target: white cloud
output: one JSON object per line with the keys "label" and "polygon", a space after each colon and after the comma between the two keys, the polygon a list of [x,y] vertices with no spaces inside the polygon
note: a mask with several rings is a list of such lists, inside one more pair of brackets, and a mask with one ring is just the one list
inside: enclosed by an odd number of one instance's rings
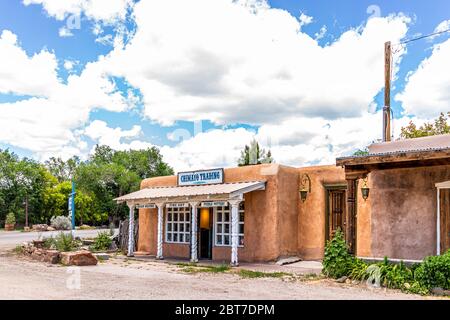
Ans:
{"label": "white cloud", "polygon": [[413,114],[422,117],[434,118],[441,112],[446,112],[450,110],[450,39],[440,44],[434,46],[431,56],[423,61],[415,72],[410,74],[403,92],[395,97],[396,100],[401,101],[406,114]]}
{"label": "white cloud", "polygon": [[[19,147],[30,150],[35,153],[38,157],[63,150],[80,152],[77,135],[72,131],[82,126],[89,120],[90,112],[96,109],[103,109],[115,112],[125,111],[132,107],[137,100],[131,92],[124,96],[118,91],[113,80],[105,75],[99,64],[95,63],[88,63],[80,75],[69,75],[66,84],[61,83],[57,76],[57,70],[58,62],[54,54],[44,50],[37,54],[30,56],[20,47],[14,34],[8,31],[3,31],[0,40],[0,93],[23,95],[30,95],[34,97],[11,103],[0,103],[0,141]],[[66,60],[65,67],[70,67]]]}
{"label": "white cloud", "polygon": [[[280,123],[261,126],[256,134],[243,128],[236,129],[212,130],[200,133],[192,137],[175,132],[171,135],[174,141],[183,140],[179,144],[173,147],[165,146],[160,147],[165,160],[177,171],[236,166],[241,151],[254,137],[266,151],[270,149],[276,162],[296,167],[300,166],[334,164],[337,157],[350,155],[358,149],[363,149],[370,144],[377,141],[381,135],[382,121],[382,115],[380,111],[372,114],[368,113],[356,118],[329,120],[320,117],[310,118],[293,117]],[[393,120],[393,134],[395,139],[399,137],[401,127],[406,126],[411,120],[420,125],[426,120],[415,118],[401,117],[403,118]]]}
{"label": "white cloud", "polygon": [[74,66],[78,63],[76,61],[66,60],[65,60],[63,65],[66,70],[69,71],[73,70]]}
{"label": "white cloud", "polygon": [[48,96],[53,88],[59,87],[60,83],[57,74],[58,63],[54,53],[44,50],[29,57],[26,52],[18,44],[17,36],[9,30],[2,30],[0,37],[0,93],[9,93],[25,95]]}
{"label": "white cloud", "polygon": [[133,4],[131,0],[62,0],[23,0],[23,4],[27,6],[33,4],[40,4],[49,15],[59,20],[64,20],[69,15],[80,15],[83,13],[90,19],[107,23],[113,23],[119,20],[124,20],[128,10]]}
{"label": "white cloud", "polygon": [[327,31],[327,29],[326,25],[323,25],[319,31],[320,32],[315,33],[315,40],[319,40],[323,38],[325,35]]}
{"label": "white cloud", "polygon": [[241,151],[245,145],[249,143],[254,135],[254,133],[242,128],[235,129],[221,130],[217,129],[205,132],[199,133],[190,139],[184,140],[175,147],[163,146],[160,149],[165,161],[169,163],[177,171],[206,168],[236,166]]}
{"label": "white cloud", "polygon": [[313,17],[307,15],[303,13],[301,13],[299,19],[299,23],[301,28],[302,27],[306,25],[311,24],[313,21]]}
{"label": "white cloud", "polygon": [[59,30],[59,36],[62,37],[72,37],[73,35],[72,31],[69,28],[65,27],[61,27]]}
{"label": "white cloud", "polygon": [[443,32],[450,29],[450,19],[448,20],[442,21],[436,28],[434,32]]}
{"label": "white cloud", "polygon": [[[396,42],[405,35],[409,19],[403,16],[370,19],[365,26],[345,32],[338,40],[323,48],[314,39],[299,30],[301,26],[298,20],[286,11],[264,7],[254,11],[228,0],[211,1],[207,0],[185,1],[164,0],[160,1],[142,1],[136,4],[134,12],[137,28],[135,36],[125,47],[119,46],[106,58],[104,67],[109,73],[125,77],[130,84],[142,91],[146,117],[164,125],[170,125],[179,120],[197,120],[208,119],[217,124],[239,123],[262,124],[287,119],[294,114],[307,117],[325,115],[331,118],[360,116],[367,111],[374,97],[383,87],[383,49],[386,38]],[[396,57],[402,57],[402,51]]]}
{"label": "white cloud", "polygon": [[[106,122],[98,120],[94,120],[84,131],[84,135],[92,139],[97,143],[101,145],[107,145],[116,150],[139,149],[149,147],[153,146],[149,143],[131,138],[137,138],[142,135],[142,128],[137,125],[133,126],[130,130],[124,130],[120,128],[112,128],[108,126]],[[128,142],[124,142],[124,140]]]}

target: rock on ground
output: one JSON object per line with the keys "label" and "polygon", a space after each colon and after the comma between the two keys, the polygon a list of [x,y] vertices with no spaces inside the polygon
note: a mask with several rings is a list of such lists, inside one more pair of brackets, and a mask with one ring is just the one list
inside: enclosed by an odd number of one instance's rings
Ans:
{"label": "rock on ground", "polygon": [[74,252],[62,252],[61,255],[61,263],[64,265],[71,266],[69,265],[82,266],[97,265],[98,261],[97,259],[91,252],[87,251],[76,251]]}

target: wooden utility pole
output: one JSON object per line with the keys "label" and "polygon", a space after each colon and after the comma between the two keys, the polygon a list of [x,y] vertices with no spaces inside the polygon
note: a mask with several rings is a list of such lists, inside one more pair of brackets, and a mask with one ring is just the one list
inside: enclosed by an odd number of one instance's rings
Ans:
{"label": "wooden utility pole", "polygon": [[25,199],[25,227],[28,227],[28,196],[26,196]]}
{"label": "wooden utility pole", "polygon": [[385,43],[385,92],[384,97],[383,120],[383,142],[391,141],[391,113],[390,104],[391,74],[391,41]]}

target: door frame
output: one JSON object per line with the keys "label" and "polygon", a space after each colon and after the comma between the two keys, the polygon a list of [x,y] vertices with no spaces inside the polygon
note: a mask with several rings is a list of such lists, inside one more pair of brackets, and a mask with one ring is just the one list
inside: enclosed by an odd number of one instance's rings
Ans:
{"label": "door frame", "polygon": [[436,225],[437,229],[436,231],[437,236],[436,253],[437,255],[441,255],[441,248],[440,244],[441,236],[441,231],[440,202],[440,191],[443,189],[450,189],[450,181],[445,181],[447,182],[436,183],[435,186],[437,189],[437,197],[436,201],[437,205],[437,221]]}
{"label": "door frame", "polygon": [[[347,184],[325,184],[323,185],[325,190],[325,242],[332,239],[329,238],[329,214],[330,206],[329,199],[330,191],[336,191],[341,190],[345,191],[344,203],[345,202],[346,204],[347,198]],[[346,216],[346,212],[344,212],[344,217]]]}
{"label": "door frame", "polygon": [[[198,207],[197,210],[197,245],[198,243],[197,250],[197,255],[199,259],[200,260],[212,260],[213,258],[213,252],[214,230],[214,211],[212,207]],[[202,245],[201,238],[201,209],[203,209],[205,208],[209,209],[209,217],[210,225],[209,234],[210,232],[208,247],[208,251],[210,255],[210,257],[208,258],[202,257],[201,246]]]}

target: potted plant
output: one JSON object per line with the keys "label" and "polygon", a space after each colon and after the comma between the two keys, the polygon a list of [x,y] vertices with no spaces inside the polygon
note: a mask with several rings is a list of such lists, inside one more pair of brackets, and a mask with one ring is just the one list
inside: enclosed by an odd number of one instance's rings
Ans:
{"label": "potted plant", "polygon": [[16,222],[14,214],[11,212],[7,214],[5,222],[5,231],[13,231],[15,228],[15,224]]}

